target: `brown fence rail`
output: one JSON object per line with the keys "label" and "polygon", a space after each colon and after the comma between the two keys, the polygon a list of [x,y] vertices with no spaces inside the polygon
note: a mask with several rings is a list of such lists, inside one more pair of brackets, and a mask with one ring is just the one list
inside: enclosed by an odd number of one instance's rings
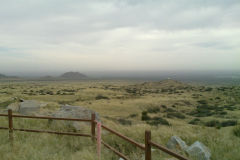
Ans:
{"label": "brown fence rail", "polygon": [[124,159],[125,160],[131,160],[129,159],[128,159],[125,155],[118,151],[114,148],[112,147],[108,144],[103,141],[101,143],[106,147],[111,150],[120,157]]}
{"label": "brown fence rail", "polygon": [[159,149],[168,154],[174,157],[179,159],[180,160],[188,160],[188,159],[181,155],[172,151],[167,148],[156,143],[151,141],[151,132],[149,131],[145,131],[145,148],[146,146],[145,153],[145,160],[151,160],[151,148],[152,146],[157,148],[158,149]]}
{"label": "brown fence rail", "polygon": [[95,137],[95,133],[92,132],[92,134],[84,134],[80,133],[64,132],[53,131],[43,130],[28,129],[20,128],[14,128],[13,125],[13,118],[20,118],[37,119],[41,119],[56,120],[60,120],[75,121],[88,122],[95,125],[95,115],[93,116],[92,114],[92,119],[84,119],[66,118],[49,117],[41,116],[32,116],[18,115],[14,115],[12,114],[12,110],[8,110],[8,114],[0,114],[0,116],[7,117],[8,117],[8,127],[0,127],[0,129],[8,129],[9,131],[9,138],[12,144],[13,138],[13,131],[29,132],[40,133],[45,133],[61,135],[76,136],[91,137]]}
{"label": "brown fence rail", "polygon": [[[96,127],[95,114],[92,114],[91,119],[86,119],[66,118],[49,117],[41,116],[32,116],[18,115],[14,115],[12,114],[12,110],[8,110],[8,114],[0,114],[0,117],[8,117],[8,127],[0,127],[0,129],[10,130],[9,131],[9,138],[11,142],[12,145],[13,143],[13,131],[31,132],[38,133],[44,133],[61,135],[76,136],[91,137],[94,142],[96,141],[95,130]],[[49,131],[45,130],[36,130],[32,129],[14,128],[13,125],[13,118],[19,118],[40,119],[57,120],[76,121],[87,122],[91,123],[91,134],[74,133],[68,132]],[[139,143],[130,138],[125,136],[118,132],[104,125],[101,125],[103,129],[104,129],[117,136],[123,139],[132,144],[138,148],[145,151],[145,160],[152,160],[151,151],[152,146],[157,148],[170,155],[180,160],[188,160],[188,159],[179,154],[172,151],[163,146],[151,141],[151,132],[149,131],[145,131],[145,145]],[[130,160],[127,156],[117,150],[102,140],[101,143],[106,147],[112,151],[117,155],[125,160]]]}
{"label": "brown fence rail", "polygon": [[127,141],[131,143],[137,147],[143,150],[145,150],[145,147],[137,142],[119,133],[109,128],[104,125],[102,125],[102,129],[103,128],[112,133],[118,136]]}

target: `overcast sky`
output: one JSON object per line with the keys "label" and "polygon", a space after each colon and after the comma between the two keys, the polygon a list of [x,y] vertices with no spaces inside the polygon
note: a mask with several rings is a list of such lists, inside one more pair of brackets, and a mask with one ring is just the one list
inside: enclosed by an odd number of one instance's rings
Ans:
{"label": "overcast sky", "polygon": [[41,72],[77,71],[84,72],[92,71],[147,70],[240,70],[240,0],[0,0],[0,73]]}

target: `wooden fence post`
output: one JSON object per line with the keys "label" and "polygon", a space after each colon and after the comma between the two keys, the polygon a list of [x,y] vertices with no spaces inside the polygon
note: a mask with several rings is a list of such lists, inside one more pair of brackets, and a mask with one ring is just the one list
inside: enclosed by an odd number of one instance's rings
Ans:
{"label": "wooden fence post", "polygon": [[96,117],[94,112],[91,116],[91,131],[92,137],[92,141],[95,142],[95,125],[96,127],[95,120]]}
{"label": "wooden fence post", "polygon": [[151,131],[145,131],[145,160],[151,160],[151,142],[150,144],[151,140]]}
{"label": "wooden fence post", "polygon": [[12,110],[10,109],[8,110],[8,114],[9,128],[9,139],[11,143],[12,145],[13,143],[13,125],[12,114]]}

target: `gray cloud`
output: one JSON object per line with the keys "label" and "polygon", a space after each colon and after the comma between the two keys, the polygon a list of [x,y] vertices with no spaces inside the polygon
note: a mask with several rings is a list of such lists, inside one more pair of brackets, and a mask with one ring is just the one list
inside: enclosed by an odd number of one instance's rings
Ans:
{"label": "gray cloud", "polygon": [[[240,65],[238,58],[240,39],[240,23],[239,19],[240,15],[240,2],[237,0],[198,0],[194,1],[186,0],[157,1],[153,0],[90,0],[92,1],[82,0],[77,1],[71,0],[53,0],[29,1],[25,0],[19,1],[12,1],[0,0],[0,58],[4,60],[0,65],[0,72],[17,70],[32,70],[35,66],[40,70],[53,69],[78,69],[83,70],[110,69],[123,69],[127,70],[136,69],[186,69],[190,68],[201,69],[237,69]],[[214,57],[219,60],[213,62],[211,61]],[[196,58],[200,63],[194,63]]]}

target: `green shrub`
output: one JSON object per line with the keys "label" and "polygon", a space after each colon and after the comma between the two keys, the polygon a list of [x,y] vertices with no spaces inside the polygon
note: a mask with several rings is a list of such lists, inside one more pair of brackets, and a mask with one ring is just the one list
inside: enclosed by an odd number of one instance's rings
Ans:
{"label": "green shrub", "polygon": [[210,120],[212,121],[205,122],[205,126],[210,127],[220,127],[221,125],[219,121],[217,120]]}
{"label": "green shrub", "polygon": [[177,111],[171,108],[168,108],[164,111],[167,112],[175,112]]}
{"label": "green shrub", "polygon": [[238,137],[240,138],[240,125],[238,127],[237,125],[234,129],[233,127],[233,134]]}
{"label": "green shrub", "polygon": [[46,94],[53,95],[54,94],[53,91],[47,91]]}
{"label": "green shrub", "polygon": [[148,116],[146,111],[143,111],[142,114],[142,119],[141,117],[142,121],[146,121],[151,119],[152,118]]}
{"label": "green shrub", "polygon": [[167,113],[167,117],[169,118],[173,118],[176,117],[174,118],[185,119],[186,118],[185,115],[181,114],[183,113],[175,112],[170,112],[172,113]]}
{"label": "green shrub", "polygon": [[218,114],[222,115],[226,115],[228,113],[225,111],[220,111],[222,112],[218,112]]}
{"label": "green shrub", "polygon": [[147,112],[150,113],[156,113],[160,112],[160,108],[158,107],[151,107],[147,109]]}
{"label": "green shrub", "polygon": [[193,119],[188,123],[194,125],[200,124],[201,120],[199,118],[195,118]]}
{"label": "green shrub", "polygon": [[160,117],[155,117],[153,118],[149,121],[147,121],[148,124],[156,126],[160,124],[165,125],[171,126],[170,125],[170,123],[166,120]]}
{"label": "green shrub", "polygon": [[108,97],[101,95],[97,95],[95,98],[96,100],[105,99],[110,99]]}
{"label": "green shrub", "polygon": [[139,115],[137,114],[130,114],[129,117],[132,118],[137,117]]}
{"label": "green shrub", "polygon": [[209,87],[204,90],[206,91],[212,91],[214,89],[210,87]]}
{"label": "green shrub", "polygon": [[223,106],[228,110],[233,111],[238,108],[235,108],[237,107],[232,106]]}
{"label": "green shrub", "polygon": [[205,100],[200,100],[196,102],[199,102],[197,103],[203,104],[207,104],[207,101]]}
{"label": "green shrub", "polygon": [[0,103],[0,107],[6,107],[12,103],[16,102],[14,100],[10,100],[8,101],[2,102]]}
{"label": "green shrub", "polygon": [[212,120],[207,122],[206,121],[205,126],[210,127],[222,127],[233,126],[237,125],[237,121],[235,120],[229,120],[220,122],[217,120]]}
{"label": "green shrub", "polygon": [[187,114],[198,117],[207,117],[213,115],[225,115],[228,113],[226,112],[225,112],[223,107],[214,106],[206,105],[199,105],[201,106],[197,106],[197,108],[193,111]]}
{"label": "green shrub", "polygon": [[222,127],[233,126],[237,125],[237,121],[235,120],[229,120],[221,122],[221,125]]}
{"label": "green shrub", "polygon": [[161,105],[161,107],[166,109],[168,107],[165,105]]}
{"label": "green shrub", "polygon": [[119,121],[118,122],[123,125],[132,125],[132,122],[130,120],[126,120],[126,119],[121,118],[117,120]]}
{"label": "green shrub", "polygon": [[198,117],[206,117],[210,116],[214,114],[213,112],[208,110],[208,109],[201,108],[197,108],[197,109],[189,113],[189,115],[195,116]]}

